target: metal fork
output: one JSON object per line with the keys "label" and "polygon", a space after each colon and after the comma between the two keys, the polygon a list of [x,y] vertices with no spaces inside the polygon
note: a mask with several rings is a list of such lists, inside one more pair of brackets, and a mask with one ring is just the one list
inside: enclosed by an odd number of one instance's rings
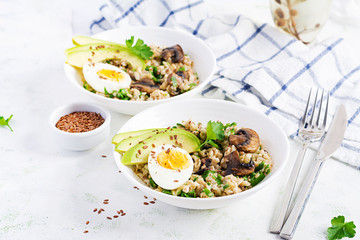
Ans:
{"label": "metal fork", "polygon": [[[297,180],[300,169],[302,164],[305,153],[310,143],[318,141],[322,138],[325,133],[325,129],[326,125],[328,108],[329,98],[329,93],[327,96],[325,112],[322,119],[322,123],[320,123],[324,95],[324,91],[323,89],[319,100],[318,97],[319,90],[316,91],[315,99],[312,106],[312,112],[313,113],[309,114],[309,104],[311,100],[312,90],[310,90],[306,107],[305,112],[299,124],[299,130],[298,135],[302,142],[302,148],[299,152],[291,173],[289,180],[282,198],[273,217],[270,227],[270,232],[279,234],[291,210],[290,204],[291,200]],[[317,104],[320,100],[320,102],[317,106]],[[315,112],[317,113],[315,117]]]}

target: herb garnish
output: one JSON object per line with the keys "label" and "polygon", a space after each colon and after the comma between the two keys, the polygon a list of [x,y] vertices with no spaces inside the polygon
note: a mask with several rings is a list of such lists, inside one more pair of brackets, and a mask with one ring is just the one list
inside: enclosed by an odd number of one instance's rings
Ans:
{"label": "herb garnish", "polygon": [[7,126],[13,133],[13,129],[10,127],[9,122],[13,116],[12,114],[8,119],[6,119],[2,116],[0,116],[0,126]]}
{"label": "herb garnish", "polygon": [[150,65],[152,66],[148,66],[144,69],[147,71],[149,71],[152,76],[152,80],[157,83],[158,83],[162,82],[159,80],[164,77],[159,73],[159,72],[156,66],[154,66]]}
{"label": "herb garnish", "polygon": [[144,41],[140,39],[137,40],[134,46],[134,36],[131,36],[131,38],[125,41],[127,47],[135,54],[139,56],[145,60],[149,60],[153,55],[153,53],[148,45],[144,44]]}
{"label": "herb garnish", "polygon": [[224,126],[221,122],[209,121],[207,124],[207,130],[206,128],[207,137],[205,141],[200,145],[199,149],[201,149],[204,145],[209,144],[219,149],[222,148],[214,141],[218,140],[220,141],[224,140],[225,136],[224,131]]}
{"label": "herb garnish", "polygon": [[345,237],[352,238],[354,237],[356,233],[355,229],[356,227],[353,221],[349,222],[345,222],[345,217],[343,216],[337,216],[339,217],[334,217],[331,221],[332,227],[329,227],[327,230],[328,235],[327,235],[329,240],[341,239],[341,238]]}
{"label": "herb garnish", "polygon": [[176,77],[172,76],[174,77],[171,77],[172,84],[175,88],[176,87],[178,86]]}
{"label": "herb garnish", "polygon": [[209,189],[205,188],[204,187],[203,192],[209,197],[210,197],[214,196],[214,192],[213,194]]}

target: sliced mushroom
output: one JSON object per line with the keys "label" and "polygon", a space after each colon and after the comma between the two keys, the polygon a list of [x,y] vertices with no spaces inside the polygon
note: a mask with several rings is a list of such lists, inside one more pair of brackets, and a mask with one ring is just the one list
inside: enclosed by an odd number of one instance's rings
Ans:
{"label": "sliced mushroom", "polygon": [[260,140],[258,134],[253,130],[249,128],[242,128],[235,134],[237,135],[230,135],[229,138],[229,144],[234,145],[238,151],[249,152],[251,153],[256,151],[259,147],[260,143]]}
{"label": "sliced mushroom", "polygon": [[178,71],[175,73],[183,79],[187,79],[188,77],[188,73],[184,71]]}
{"label": "sliced mushroom", "polygon": [[152,93],[154,91],[159,89],[159,86],[155,84],[153,80],[148,78],[145,78],[131,84],[131,87],[138,89],[140,91],[148,93]]}
{"label": "sliced mushroom", "polygon": [[225,175],[229,175],[232,174],[240,176],[244,176],[249,174],[255,171],[255,165],[253,161],[251,159],[249,163],[244,163],[240,161],[239,152],[235,150],[235,151],[232,152],[224,157],[227,164],[227,168],[225,172]]}
{"label": "sliced mushroom", "polygon": [[210,170],[210,168],[212,160],[211,158],[202,158],[201,161],[201,165],[199,169],[195,174],[202,175],[206,170]]}
{"label": "sliced mushroom", "polygon": [[163,49],[162,54],[161,52],[162,59],[169,62],[176,63],[182,62],[184,59],[184,53],[180,45],[178,43],[177,45]]}

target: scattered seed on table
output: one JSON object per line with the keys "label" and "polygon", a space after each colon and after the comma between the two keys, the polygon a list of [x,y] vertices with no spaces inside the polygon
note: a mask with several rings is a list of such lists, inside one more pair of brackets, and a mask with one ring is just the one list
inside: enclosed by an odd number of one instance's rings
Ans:
{"label": "scattered seed on table", "polygon": [[119,211],[116,212],[119,214],[121,214],[121,212]]}
{"label": "scattered seed on table", "polygon": [[113,218],[118,218],[118,215],[114,215]]}
{"label": "scattered seed on table", "polygon": [[117,171],[120,173],[121,173],[121,170]]}
{"label": "scattered seed on table", "polygon": [[148,199],[148,197],[144,195],[144,198],[147,199]]}
{"label": "scattered seed on table", "polygon": [[150,201],[151,204],[155,204],[155,201]]}
{"label": "scattered seed on table", "polygon": [[86,225],[90,224],[89,223],[89,221],[86,221]]}
{"label": "scattered seed on table", "polygon": [[149,205],[149,203],[147,202],[142,203],[145,205]]}
{"label": "scattered seed on table", "polygon": [[119,214],[122,213],[124,213],[123,209],[122,211],[121,209]]}
{"label": "scattered seed on table", "polygon": [[84,233],[88,233],[87,229],[86,231],[85,229]]}
{"label": "scattered seed on table", "polygon": [[108,157],[106,155],[102,155],[103,159],[104,158]]}
{"label": "scattered seed on table", "polygon": [[121,216],[125,216],[126,214],[127,213],[122,213]]}
{"label": "scattered seed on table", "polygon": [[96,208],[92,211],[95,212],[99,209]]}
{"label": "scattered seed on table", "polygon": [[111,217],[107,217],[107,219],[112,220],[112,218]]}

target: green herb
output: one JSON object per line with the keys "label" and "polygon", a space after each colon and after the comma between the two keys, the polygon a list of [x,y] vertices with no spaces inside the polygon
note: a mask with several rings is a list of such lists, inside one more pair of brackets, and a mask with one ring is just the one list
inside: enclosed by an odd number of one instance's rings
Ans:
{"label": "green herb", "polygon": [[110,60],[106,60],[107,65],[108,64],[111,64],[111,61]]}
{"label": "green herb", "polygon": [[171,190],[163,189],[162,192],[166,194],[172,195],[172,194]]}
{"label": "green herb", "polygon": [[204,187],[203,192],[209,197],[210,197],[214,196],[214,192],[213,194],[209,189],[205,188]]}
{"label": "green herb", "polygon": [[243,177],[244,181],[248,181],[248,178],[245,176]]}
{"label": "green herb", "polygon": [[192,180],[195,182],[198,178],[199,177],[196,177]]}
{"label": "green herb", "polygon": [[[126,89],[118,89],[120,90],[116,93],[116,97],[123,100],[130,100],[130,97],[128,95],[128,90]],[[142,94],[142,92],[139,93]]]}
{"label": "green herb", "polygon": [[191,89],[197,86],[197,84],[195,83],[190,83],[189,86],[190,90]]}
{"label": "green herb", "polygon": [[271,173],[270,172],[270,168],[269,168],[264,172],[267,174]]}
{"label": "green herb", "polygon": [[352,238],[354,237],[356,233],[355,229],[356,227],[353,221],[349,222],[345,222],[345,217],[343,216],[337,216],[339,217],[334,217],[331,221],[331,223],[332,227],[329,227],[327,230],[328,235],[327,235],[329,240],[341,239],[341,238],[345,237]]}
{"label": "green herb", "polygon": [[209,173],[215,173],[215,171],[210,170],[206,170],[202,175],[202,176],[205,181],[207,177],[208,177]]}
{"label": "green herb", "polygon": [[199,78],[198,73],[196,71],[195,74],[197,78],[198,80]]}
{"label": "green herb", "polygon": [[265,177],[265,174],[261,171],[260,170],[259,175],[257,178],[253,177],[252,179],[250,179],[249,183],[250,182],[252,186],[254,186],[261,182]]}
{"label": "green herb", "polygon": [[159,72],[156,66],[154,66],[150,65],[152,66],[148,66],[144,69],[147,71],[149,71],[152,76],[152,78],[154,81],[155,82],[160,83],[161,81],[159,80],[163,78],[163,77]]}
{"label": "green herb", "polygon": [[9,122],[13,116],[12,114],[8,119],[6,119],[2,116],[0,116],[0,126],[7,126],[13,133],[13,129],[10,127]]}
{"label": "green herb", "polygon": [[185,67],[180,67],[178,71],[186,71]]}
{"label": "green herb", "polygon": [[131,51],[145,60],[149,60],[153,55],[153,53],[148,45],[144,44],[144,41],[140,39],[137,40],[134,46],[134,36],[131,36],[131,38],[125,41],[126,45]]}
{"label": "green herb", "polygon": [[207,137],[205,141],[200,145],[199,149],[201,149],[204,145],[209,144],[219,149],[221,149],[221,147],[214,141],[219,140],[221,141],[224,140],[225,136],[224,130],[224,126],[221,122],[209,121],[207,124],[207,130],[206,128]]}
{"label": "green herb", "polygon": [[262,149],[262,145],[260,145],[259,148],[260,151]]}
{"label": "green herb", "polygon": [[228,184],[227,184],[223,186],[223,190],[224,190],[229,187],[231,186]]}
{"label": "green herb", "polygon": [[206,182],[207,185],[210,186],[211,186],[211,183],[210,182]]}
{"label": "green herb", "polygon": [[97,93],[96,92],[86,81],[83,83],[83,88],[93,93]]}
{"label": "green herb", "polygon": [[151,187],[156,188],[157,188],[158,185],[156,184],[152,178],[150,178],[149,181]]}
{"label": "green herb", "polygon": [[178,123],[176,125],[180,127],[184,128],[186,127],[182,124]]}
{"label": "green herb", "polygon": [[194,190],[190,191],[187,193],[185,193],[185,192],[181,190],[180,193],[181,196],[183,197],[192,198],[196,198],[196,194]]}
{"label": "green herb", "polygon": [[219,174],[218,173],[216,177],[214,173],[213,177],[219,186],[220,185],[222,184],[222,176]]}
{"label": "green herb", "polygon": [[113,94],[108,92],[106,88],[104,86],[104,92],[106,97],[113,98],[114,98],[114,95]]}
{"label": "green herb", "polygon": [[172,84],[175,88],[176,87],[178,86],[177,82],[176,77],[172,76],[174,77],[171,77]]}
{"label": "green herb", "polygon": [[263,169],[264,167],[264,161],[262,161],[255,169],[256,172]]}

